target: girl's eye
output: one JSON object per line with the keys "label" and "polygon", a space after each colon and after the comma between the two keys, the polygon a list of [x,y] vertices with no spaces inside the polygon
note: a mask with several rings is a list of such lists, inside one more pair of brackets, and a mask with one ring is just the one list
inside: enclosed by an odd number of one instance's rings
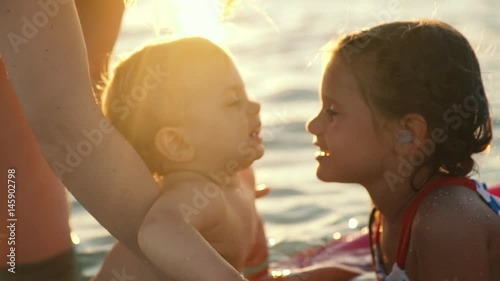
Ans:
{"label": "girl's eye", "polygon": [[327,114],[331,117],[332,117],[338,114],[339,113],[335,111],[334,108],[333,104],[331,105],[323,111]]}

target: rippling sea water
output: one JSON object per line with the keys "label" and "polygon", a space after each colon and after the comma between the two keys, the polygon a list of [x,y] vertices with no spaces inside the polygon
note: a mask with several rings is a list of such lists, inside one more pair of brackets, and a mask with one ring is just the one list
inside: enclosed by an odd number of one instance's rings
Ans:
{"label": "rippling sea water", "polygon": [[[242,5],[230,23],[212,26],[212,30],[204,31],[216,41],[229,48],[235,57],[242,76],[246,83],[248,92],[262,103],[262,117],[265,128],[263,132],[266,148],[266,155],[255,163],[257,182],[270,185],[273,190],[267,197],[258,200],[258,208],[264,218],[267,234],[272,245],[270,249],[272,260],[280,260],[308,247],[322,244],[332,239],[332,234],[338,232],[345,234],[359,230],[367,224],[371,201],[362,187],[350,184],[322,183],[316,179],[314,153],[311,135],[305,132],[305,122],[319,110],[318,91],[322,68],[320,48],[331,39],[345,33],[386,21],[420,18],[434,18],[448,22],[462,32],[477,50],[494,117],[494,144],[489,154],[477,157],[481,173],[477,177],[489,183],[500,183],[500,137],[500,54],[496,48],[500,41],[500,19],[497,13],[500,9],[500,2],[493,0],[460,0],[428,1],[403,0],[379,1],[357,0],[345,1],[323,0],[260,0],[257,8],[247,3]],[[123,28],[115,50],[115,56],[120,56],[155,38],[176,32],[172,11],[180,8],[159,0],[138,0],[136,5],[128,8],[124,18]],[[72,203],[73,214],[72,223],[75,237],[78,261],[82,268],[82,279],[87,280],[96,273],[106,253],[115,241],[73,198]],[[363,276],[355,280],[372,280],[373,276]],[[192,6],[192,11],[198,11],[205,6]],[[216,13],[208,8],[207,13]]]}

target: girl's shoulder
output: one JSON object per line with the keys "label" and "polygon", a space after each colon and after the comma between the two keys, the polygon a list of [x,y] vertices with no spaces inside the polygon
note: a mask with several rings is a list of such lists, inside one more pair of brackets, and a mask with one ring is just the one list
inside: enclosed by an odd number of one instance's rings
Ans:
{"label": "girl's shoulder", "polygon": [[[409,273],[416,268],[415,264],[419,264],[418,275],[424,270],[428,272],[443,273],[455,270],[460,267],[475,271],[487,270],[487,266],[483,262],[493,255],[490,248],[492,244],[500,245],[500,217],[487,205],[476,191],[466,187],[457,185],[451,185],[442,187],[430,193],[422,202],[418,209],[412,224],[410,243],[410,254],[408,267]],[[474,255],[478,260],[466,258]],[[443,265],[449,265],[450,268],[443,268]]]}
{"label": "girl's shoulder", "polygon": [[478,192],[467,187],[456,185],[444,186],[432,192],[423,200],[416,213],[413,223],[412,232],[416,231],[418,236],[418,231],[422,231],[427,232],[433,228],[440,230],[449,229],[449,231],[456,230],[460,230],[458,234],[470,231],[486,231],[497,222],[500,221],[500,217],[491,209],[481,197]]}

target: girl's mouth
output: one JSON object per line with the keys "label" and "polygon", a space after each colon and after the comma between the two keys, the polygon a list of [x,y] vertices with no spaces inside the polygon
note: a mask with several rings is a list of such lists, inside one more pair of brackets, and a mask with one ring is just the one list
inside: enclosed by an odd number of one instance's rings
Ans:
{"label": "girl's mouth", "polygon": [[326,150],[322,150],[324,149],[321,150],[316,152],[315,154],[316,158],[322,157],[326,157],[330,156],[330,152]]}
{"label": "girl's mouth", "polygon": [[322,150],[321,151],[317,151],[315,154],[316,157],[326,157],[330,156],[330,152]]}

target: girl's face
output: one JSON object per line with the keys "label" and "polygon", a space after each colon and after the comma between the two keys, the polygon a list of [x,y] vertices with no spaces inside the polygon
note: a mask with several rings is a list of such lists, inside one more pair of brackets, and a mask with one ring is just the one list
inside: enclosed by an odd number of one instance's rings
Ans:
{"label": "girl's face", "polygon": [[372,112],[365,101],[354,77],[351,73],[345,61],[338,57],[331,60],[325,71],[323,78],[320,97],[322,102],[322,107],[319,113],[307,123],[307,130],[314,135],[314,144],[320,148],[316,154],[318,163],[317,176],[320,180],[330,182],[359,183],[365,185],[381,179],[384,174],[383,164],[386,156],[390,154],[391,148],[388,131],[383,129],[376,130]]}

